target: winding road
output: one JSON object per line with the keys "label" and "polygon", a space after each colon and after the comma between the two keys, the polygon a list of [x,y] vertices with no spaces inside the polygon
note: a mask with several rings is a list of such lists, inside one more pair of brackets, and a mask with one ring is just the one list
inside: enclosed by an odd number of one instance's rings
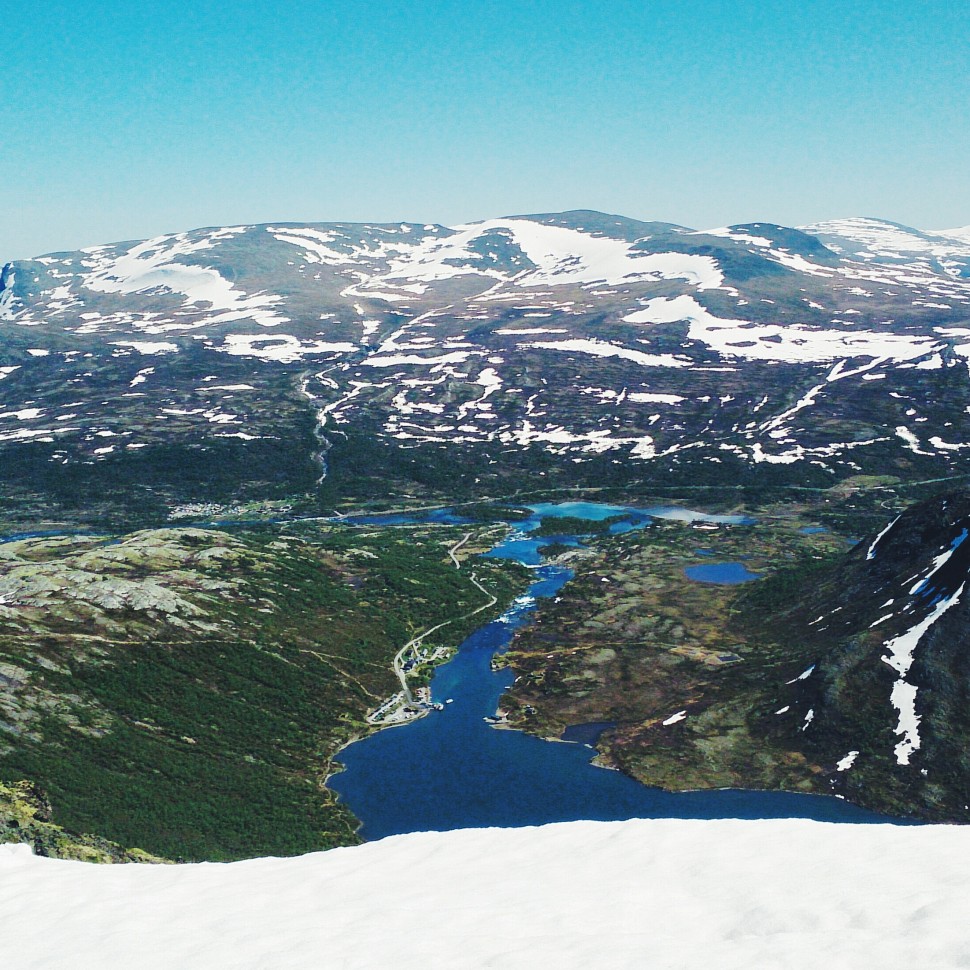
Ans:
{"label": "winding road", "polygon": [[[401,684],[405,704],[414,704],[414,699],[407,681],[407,675],[404,669],[405,658],[407,654],[427,637],[438,630],[458,620],[467,619],[495,605],[497,598],[479,582],[475,574],[471,573],[469,577],[470,582],[488,598],[488,602],[464,615],[444,621],[422,632],[410,640],[398,651],[393,660],[393,669]],[[457,570],[462,566],[456,555],[457,551],[469,541],[474,532],[470,531],[448,549],[448,554],[454,563]],[[382,724],[388,712],[384,711],[379,718],[369,715],[367,720],[373,724]],[[382,711],[383,705],[377,710]]]}

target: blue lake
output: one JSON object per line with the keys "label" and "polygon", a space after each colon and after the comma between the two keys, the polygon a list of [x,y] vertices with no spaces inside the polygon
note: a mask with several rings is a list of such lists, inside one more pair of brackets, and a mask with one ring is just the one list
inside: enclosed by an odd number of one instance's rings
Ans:
{"label": "blue lake", "polygon": [[[337,758],[346,768],[327,783],[362,821],[361,834],[369,840],[414,831],[493,826],[519,826],[580,819],[616,820],[634,817],[735,818],[804,817],[830,821],[887,822],[885,818],[831,797],[774,792],[724,790],[671,793],[645,786],[620,773],[590,764],[595,752],[587,745],[604,725],[579,725],[575,743],[547,741],[514,731],[492,728],[484,719],[496,713],[501,694],[513,681],[512,671],[490,669],[493,655],[506,649],[516,628],[529,621],[537,598],[555,596],[572,575],[563,565],[538,566],[531,588],[498,620],[489,623],[468,637],[450,662],[438,668],[432,683],[432,698],[445,706],[420,720],[373,734],[345,748]],[[633,510],[645,516],[644,526],[655,511],[564,502],[555,506],[536,506],[537,519],[554,515],[603,519]],[[517,559],[533,565],[541,560],[536,549],[552,540],[527,538],[528,523],[516,523],[517,533],[490,553],[494,556]]]}
{"label": "blue lake", "polygon": [[685,567],[684,571],[687,578],[698,582],[729,585],[738,584],[763,578],[761,574],[750,572],[742,562],[723,562],[721,563],[707,563],[689,566]]}
{"label": "blue lake", "polygon": [[614,722],[604,721],[590,722],[566,726],[559,740],[595,746],[603,732],[616,726]]}

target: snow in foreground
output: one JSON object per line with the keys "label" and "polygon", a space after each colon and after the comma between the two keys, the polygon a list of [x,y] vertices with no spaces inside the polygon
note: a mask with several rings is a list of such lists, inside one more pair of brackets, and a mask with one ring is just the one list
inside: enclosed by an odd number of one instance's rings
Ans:
{"label": "snow in foreground", "polygon": [[970,828],[933,826],[907,828],[819,823],[801,820],[743,821],[638,820],[618,823],[575,822],[534,828],[414,834],[297,858],[169,867],[103,866],[34,858],[25,846],[0,846],[0,918],[4,970],[31,968],[165,968],[262,968],[423,968],[717,968],[946,968],[970,965],[970,930],[965,911],[970,892]]}

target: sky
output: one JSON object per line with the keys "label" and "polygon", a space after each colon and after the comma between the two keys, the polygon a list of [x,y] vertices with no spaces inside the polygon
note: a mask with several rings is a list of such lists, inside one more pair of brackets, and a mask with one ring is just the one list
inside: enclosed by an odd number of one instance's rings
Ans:
{"label": "sky", "polygon": [[970,225],[970,115],[965,106],[970,71],[970,4],[887,0],[676,0],[409,0],[222,0],[152,0],[39,0],[32,5],[0,0],[3,29],[0,45],[0,261],[204,226],[282,221],[414,221],[453,224],[502,215],[590,208],[701,228],[758,220],[793,225],[847,215],[874,216],[928,229]]}

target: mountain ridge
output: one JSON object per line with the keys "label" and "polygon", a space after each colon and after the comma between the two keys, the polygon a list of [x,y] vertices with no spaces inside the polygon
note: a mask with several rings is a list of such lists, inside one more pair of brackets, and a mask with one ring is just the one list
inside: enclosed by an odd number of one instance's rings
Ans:
{"label": "mountain ridge", "polygon": [[[204,229],[8,263],[0,296],[0,449],[14,455],[8,496],[27,487],[15,467],[43,465],[47,478],[111,479],[128,477],[168,493],[168,505],[200,500],[197,488],[159,483],[157,462],[186,464],[202,448],[234,468],[227,497],[269,499],[313,493],[314,428],[332,450],[330,467],[364,453],[393,494],[445,497],[419,469],[468,458],[462,494],[493,494],[520,480],[536,462],[554,487],[662,478],[745,483],[753,477],[820,486],[858,473],[939,477],[964,473],[970,426],[962,401],[970,389],[970,245],[868,220],[825,222],[822,235],[760,222],[700,231],[584,210],[489,219],[456,227],[414,223],[282,223]],[[327,504],[348,495],[332,476]]]}
{"label": "mountain ridge", "polygon": [[[749,223],[734,223],[700,229],[664,220],[643,219],[598,209],[577,208],[558,211],[510,213],[493,218],[507,220],[562,221],[581,218],[585,221],[613,220],[614,224],[629,224],[701,235],[708,235],[726,229],[740,229],[748,226],[765,225],[796,229],[810,235],[809,229],[829,224],[865,223],[885,226],[920,235],[958,239],[970,232],[970,225],[948,229],[921,228],[880,216],[868,215],[851,215],[832,217],[789,227],[781,223],[759,220]],[[259,228],[282,225],[314,227],[334,226],[391,228],[406,225],[416,229],[431,226],[441,229],[459,229],[483,224],[491,220],[485,219],[459,221],[452,226],[445,223],[429,223],[416,220],[298,220],[278,219],[261,222],[242,222],[225,225],[211,224],[158,233],[150,236],[125,237],[71,249],[46,250],[27,257],[14,258],[0,262],[0,267],[31,262],[43,257],[58,256],[105,247],[133,246],[152,239],[162,239],[180,234],[209,233],[224,229]]]}

